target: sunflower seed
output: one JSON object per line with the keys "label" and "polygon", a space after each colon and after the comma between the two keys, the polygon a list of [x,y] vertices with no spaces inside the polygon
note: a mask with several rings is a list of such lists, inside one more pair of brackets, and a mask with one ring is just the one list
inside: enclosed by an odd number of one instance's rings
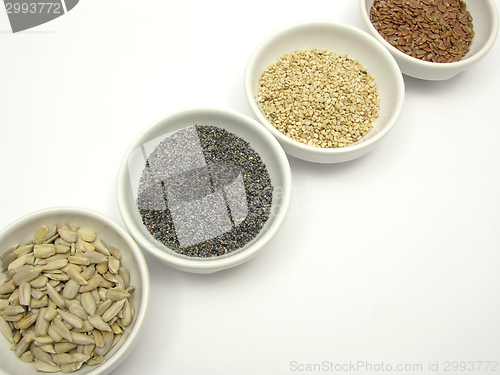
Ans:
{"label": "sunflower seed", "polygon": [[67,275],[79,285],[83,286],[84,285],[88,285],[88,282],[86,278],[80,272],[80,270],[78,266],[74,265],[71,264],[67,269]]}
{"label": "sunflower seed", "polygon": [[123,316],[121,319],[121,325],[122,327],[126,327],[130,325],[132,320],[132,313],[131,304],[129,300],[130,299],[126,299],[122,310],[123,314]]}
{"label": "sunflower seed", "polygon": [[48,331],[48,336],[50,336],[55,343],[58,343],[64,340],[64,338],[56,332],[52,326],[49,326]]}
{"label": "sunflower seed", "polygon": [[107,280],[103,278],[102,283],[101,281],[100,287],[104,289],[108,289],[114,287],[116,284]]}
{"label": "sunflower seed", "polygon": [[39,227],[34,236],[35,241],[38,243],[42,243],[49,232],[49,229],[44,225],[43,225]]}
{"label": "sunflower seed", "polygon": [[34,298],[31,299],[30,305],[30,309],[35,309],[44,307],[48,305],[48,299],[47,295],[46,295],[39,300],[38,300]]}
{"label": "sunflower seed", "polygon": [[9,282],[6,283],[0,286],[0,295],[6,295],[12,293],[16,288],[14,284],[15,283]]}
{"label": "sunflower seed", "polygon": [[12,281],[17,286],[24,282],[29,282],[33,280],[39,276],[42,270],[41,268],[31,266],[27,265],[22,267],[18,269],[17,273],[13,276]]}
{"label": "sunflower seed", "polygon": [[19,304],[18,303],[19,290],[17,289],[10,294],[10,295],[8,299],[9,303],[15,305]]}
{"label": "sunflower seed", "polygon": [[21,314],[25,311],[24,307],[23,307],[19,305],[13,305],[6,307],[3,312],[3,314],[4,316]]}
{"label": "sunflower seed", "polygon": [[[16,332],[15,334],[14,332],[13,339],[14,343],[11,345],[10,349],[11,351],[15,351],[18,345],[19,344],[15,341],[17,337],[17,334],[16,336],[17,331],[13,331]],[[15,327],[14,328],[15,330]]]}
{"label": "sunflower seed", "polygon": [[36,360],[35,363],[35,367],[36,371],[41,372],[53,373],[61,371],[61,368],[58,366],[50,364],[40,360]]}
{"label": "sunflower seed", "polygon": [[48,335],[43,336],[39,336],[35,337],[35,344],[39,347],[40,347],[47,344],[51,344],[55,342],[51,336],[47,334]]}
{"label": "sunflower seed", "polygon": [[95,344],[98,347],[103,347],[105,343],[102,334],[99,330],[96,329],[92,331],[92,333],[94,338]]}
{"label": "sunflower seed", "polygon": [[88,259],[91,264],[97,264],[105,262],[109,261],[108,260],[106,257],[106,256],[99,252],[92,252],[88,253],[85,253],[83,256]]}
{"label": "sunflower seed", "polygon": [[49,322],[53,320],[53,319],[57,317],[57,311],[54,307],[50,306],[46,308],[44,318],[46,320]]}
{"label": "sunflower seed", "polygon": [[125,290],[126,289],[124,280],[122,278],[120,275],[116,275],[117,280],[116,285],[116,287],[120,288]]}
{"label": "sunflower seed", "polygon": [[30,305],[31,297],[31,287],[29,283],[28,282],[24,282],[19,285],[19,304],[24,306],[28,306]]}
{"label": "sunflower seed", "polygon": [[0,257],[0,258],[2,261],[10,254],[16,250],[19,246],[18,244],[10,248],[3,253],[2,254]]}
{"label": "sunflower seed", "polygon": [[0,271],[3,272],[8,269],[8,267],[17,257],[18,256],[14,253],[9,253],[2,262],[1,266]]}
{"label": "sunflower seed", "polygon": [[45,352],[49,354],[55,354],[54,346],[51,344],[45,344],[38,347],[41,349]]}
{"label": "sunflower seed", "polygon": [[86,345],[79,345],[79,347],[82,347],[81,354],[85,355],[89,360],[94,354],[95,353],[93,353],[96,346],[95,344],[88,344]]}
{"label": "sunflower seed", "polygon": [[88,320],[88,321],[92,326],[101,331],[111,332],[112,330],[111,328],[99,315],[95,314],[94,316],[90,316]]}
{"label": "sunflower seed", "polygon": [[101,298],[99,294],[98,289],[94,289],[91,292],[92,296],[93,296],[95,301],[97,302],[95,303],[99,303],[101,300]]}
{"label": "sunflower seed", "polygon": [[125,298],[121,300],[113,303],[108,310],[107,310],[103,313],[102,318],[105,322],[109,322],[111,319],[115,317],[122,308],[125,302]]}
{"label": "sunflower seed", "polygon": [[[44,266],[50,263],[58,260],[65,259],[67,260],[70,256],[70,254],[68,253],[59,253],[44,259],[36,258],[36,264],[40,266]],[[61,267],[62,268],[65,266]]]}
{"label": "sunflower seed", "polygon": [[[16,332],[15,330],[13,338],[15,344],[19,343],[20,340],[22,336],[21,335],[20,330],[16,328]],[[17,344],[16,347],[17,349]]]}
{"label": "sunflower seed", "polygon": [[31,344],[30,349],[34,356],[38,361],[42,361],[46,363],[54,365],[54,363],[51,356],[35,345]]}
{"label": "sunflower seed", "polygon": [[56,238],[60,237],[59,236],[57,232],[57,227],[54,225],[50,227],[47,234],[44,239],[45,242],[48,243],[53,242]]}
{"label": "sunflower seed", "polygon": [[58,245],[58,244],[70,247],[71,245],[71,243],[67,241],[66,242],[63,238],[59,238],[54,241],[54,245]]}
{"label": "sunflower seed", "polygon": [[10,270],[6,272],[5,276],[2,277],[0,284],[0,286],[3,285],[8,282],[12,281],[12,279],[16,272],[12,270]]}
{"label": "sunflower seed", "polygon": [[118,273],[120,277],[121,276],[124,282],[125,288],[128,288],[130,285],[130,276],[129,271],[122,267],[121,266]]}
{"label": "sunflower seed", "polygon": [[36,322],[35,329],[36,336],[43,336],[47,335],[48,327],[49,327],[49,323],[44,317],[46,313],[47,309],[48,308],[42,308],[39,312],[37,316]]}
{"label": "sunflower seed", "polygon": [[17,255],[19,257],[23,255],[28,254],[31,252],[32,252],[33,246],[33,244],[28,244],[17,248],[17,249],[12,252]]}
{"label": "sunflower seed", "polygon": [[108,271],[108,262],[103,262],[96,265],[96,270],[102,275],[106,274]]}
{"label": "sunflower seed", "polygon": [[96,234],[94,231],[86,229],[80,228],[77,232],[78,236],[83,240],[90,243],[94,241],[96,238]]}
{"label": "sunflower seed", "polygon": [[35,257],[38,258],[48,258],[56,254],[56,248],[54,244],[41,244],[43,245],[38,245],[34,246],[33,251]]}
{"label": "sunflower seed", "polygon": [[120,326],[119,326],[117,322],[114,322],[111,326],[111,328],[114,334],[119,334],[123,333],[123,331]]}
{"label": "sunflower seed", "polygon": [[88,265],[81,273],[81,274],[87,281],[95,272],[95,266],[93,265]]}
{"label": "sunflower seed", "polygon": [[54,362],[59,365],[68,364],[73,363],[78,361],[71,355],[67,353],[59,353],[61,354],[56,354],[52,357]]}
{"label": "sunflower seed", "polygon": [[50,299],[61,309],[65,307],[65,301],[63,297],[49,284],[47,284],[47,292]]}
{"label": "sunflower seed", "polygon": [[43,271],[51,271],[58,270],[65,267],[68,263],[68,260],[64,258],[62,259],[60,259],[49,262],[48,264],[43,267]]}
{"label": "sunflower seed", "polygon": [[90,336],[85,334],[86,333],[74,332],[75,331],[71,332],[71,342],[78,344],[85,345],[90,344],[94,344],[94,340],[93,337]]}
{"label": "sunflower seed", "polygon": [[20,357],[25,353],[29,346],[29,344],[26,340],[25,342],[24,338],[20,340],[15,350],[15,353],[17,357]]}
{"label": "sunflower seed", "polygon": [[20,320],[19,319],[18,326],[19,324],[19,329],[24,330],[28,329],[31,326],[36,322],[38,316],[38,312],[35,312],[28,315],[27,315]]}
{"label": "sunflower seed", "polygon": [[90,263],[89,259],[82,256],[77,255],[73,255],[68,258],[68,260],[69,262],[74,264],[88,266]]}
{"label": "sunflower seed", "polygon": [[68,342],[63,342],[61,343],[56,343],[54,346],[54,348],[57,354],[64,353],[68,352],[76,348],[77,346],[76,344]]}
{"label": "sunflower seed", "polygon": [[48,279],[47,277],[42,275],[43,276],[40,276],[31,281],[30,282],[31,287],[37,289],[45,287],[48,281]]}
{"label": "sunflower seed", "polygon": [[72,342],[72,337],[70,332],[68,328],[59,318],[56,318],[51,321],[51,326],[54,330],[56,332],[65,339],[71,342]]}
{"label": "sunflower seed", "polygon": [[68,281],[69,279],[69,277],[67,275],[67,274],[52,272],[46,272],[45,274],[49,279],[57,281]]}
{"label": "sunflower seed", "polygon": [[99,298],[101,301],[105,301],[107,298],[106,299],[107,288],[103,286],[103,283],[101,283],[101,286],[96,290],[98,290]]}
{"label": "sunflower seed", "polygon": [[[88,361],[91,357],[91,354],[86,354],[82,352],[83,353],[72,353],[72,355],[76,360],[78,362],[84,362]],[[85,349],[86,345],[85,347],[84,345],[84,351]]]}
{"label": "sunflower seed", "polygon": [[80,287],[80,286],[75,280],[71,279],[66,282],[66,283],[64,287],[63,292],[62,294],[64,298],[69,299],[74,299],[77,295],[79,291]]}
{"label": "sunflower seed", "polygon": [[114,257],[115,256],[110,256],[109,258],[108,265],[109,271],[113,274],[117,275],[119,271],[120,267],[120,260]]}
{"label": "sunflower seed", "polygon": [[69,253],[70,249],[70,246],[62,245],[63,244],[58,244],[54,246],[56,247],[56,253],[59,254],[65,254]]}
{"label": "sunflower seed", "polygon": [[27,254],[25,261],[26,264],[31,265],[35,265],[36,258],[35,258],[33,253],[29,253],[31,254]]}
{"label": "sunflower seed", "polygon": [[98,303],[97,309],[95,313],[98,315],[102,316],[111,306],[113,302],[114,301],[109,300],[105,300]]}
{"label": "sunflower seed", "polygon": [[62,319],[73,327],[77,329],[81,329],[83,326],[83,320],[78,317],[74,315],[69,312],[62,310],[59,309],[58,312]]}
{"label": "sunflower seed", "polygon": [[[31,294],[31,297],[37,300],[39,300],[45,296],[46,294],[42,291],[38,289],[37,289],[31,287],[30,294]],[[31,283],[30,285],[31,286]]]}
{"label": "sunflower seed", "polygon": [[74,327],[73,331],[82,333],[86,333],[93,332],[91,331],[95,328],[87,321],[89,320],[85,320],[81,321],[83,322],[82,328],[79,329],[75,328]]}
{"label": "sunflower seed", "polygon": [[12,330],[10,326],[7,322],[3,316],[0,316],[0,330],[5,337],[12,343],[14,343]]}
{"label": "sunflower seed", "polygon": [[80,292],[83,293],[88,292],[98,287],[101,283],[103,279],[101,275],[97,273],[95,273],[92,277],[87,280],[88,284],[80,287]]}
{"label": "sunflower seed", "polygon": [[85,312],[82,306],[83,305],[73,304],[68,308],[71,313],[83,320],[84,320],[88,319],[89,315]]}
{"label": "sunflower seed", "polygon": [[77,238],[77,233],[72,231],[70,228],[60,228],[59,227],[58,232],[62,239],[70,243],[72,243],[76,242]]}
{"label": "sunflower seed", "polygon": [[111,288],[113,289],[108,289],[106,295],[106,299],[109,299],[115,302],[129,297],[130,295],[128,292],[120,288]]}
{"label": "sunflower seed", "polygon": [[97,307],[95,300],[91,293],[87,292],[81,294],[81,302],[83,309],[88,315],[92,316],[95,314]]}
{"label": "sunflower seed", "polygon": [[17,322],[23,318],[23,314],[18,314],[14,315],[5,315],[4,318],[6,321],[11,322]]}
{"label": "sunflower seed", "polygon": [[122,256],[120,250],[113,246],[109,246],[108,249],[111,255],[118,259],[119,260],[121,260]]}
{"label": "sunflower seed", "polygon": [[109,251],[102,241],[99,237],[95,237],[97,238],[92,242],[92,244],[95,248],[96,251],[106,256],[108,256],[110,255]]}
{"label": "sunflower seed", "polygon": [[14,271],[23,266],[26,264],[26,259],[28,254],[23,254],[25,255],[18,256],[17,259],[16,259],[9,264],[7,268],[9,270],[14,270]]}
{"label": "sunflower seed", "polygon": [[29,363],[33,362],[34,358],[34,356],[32,352],[30,351],[25,351],[20,357],[21,361],[24,363]]}
{"label": "sunflower seed", "polygon": [[74,372],[78,370],[82,367],[83,363],[84,362],[73,362],[73,363],[61,365],[61,371],[64,373],[70,373]]}
{"label": "sunflower seed", "polygon": [[[107,272],[103,274],[103,278],[108,281],[114,283],[115,285],[118,281],[117,275],[115,275],[110,272]],[[106,266],[107,268],[107,263]]]}
{"label": "sunflower seed", "polygon": [[0,299],[0,310],[4,310],[9,304],[9,303],[8,299]]}

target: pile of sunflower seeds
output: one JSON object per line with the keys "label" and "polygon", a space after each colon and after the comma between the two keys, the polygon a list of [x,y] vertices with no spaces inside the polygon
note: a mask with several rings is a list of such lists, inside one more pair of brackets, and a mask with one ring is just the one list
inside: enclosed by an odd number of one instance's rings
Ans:
{"label": "pile of sunflower seeds", "polygon": [[94,231],[63,224],[49,228],[43,225],[36,232],[33,240],[22,246],[14,246],[2,255],[1,271],[7,274],[0,280],[0,331],[12,344],[11,348],[23,362],[35,362],[36,370],[42,372],[72,372],[80,369],[83,364],[98,365],[104,362],[104,356],[118,343],[125,328],[130,325],[134,314],[133,306],[129,298],[134,289],[130,284],[130,273],[121,266],[121,252],[113,246],[106,247]]}
{"label": "pile of sunflower seeds", "polygon": [[446,63],[460,61],[469,51],[472,39],[474,35],[472,17],[466,8],[466,2],[459,0],[375,0],[370,10],[371,22],[383,38],[402,52],[421,60],[442,63]]}
{"label": "pile of sunflower seeds", "polygon": [[360,63],[346,55],[315,49],[298,51],[281,56],[278,61],[267,68],[259,79],[258,100],[267,119],[282,133],[295,140],[311,146],[326,148],[344,147],[361,139],[373,126],[375,120],[379,115],[379,107],[380,99],[374,79]]}

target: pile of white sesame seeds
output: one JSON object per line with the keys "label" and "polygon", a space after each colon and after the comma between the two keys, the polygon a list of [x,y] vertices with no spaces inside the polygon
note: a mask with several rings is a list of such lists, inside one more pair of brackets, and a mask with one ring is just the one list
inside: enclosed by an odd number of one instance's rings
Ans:
{"label": "pile of white sesame seeds", "polygon": [[359,62],[345,55],[339,55],[331,51],[314,49],[298,51],[283,55],[278,61],[267,68],[259,80],[258,99],[264,113],[270,122],[282,133],[295,140],[311,146],[326,148],[344,147],[362,138],[373,126],[375,120],[379,115],[379,107],[380,99],[374,79]]}

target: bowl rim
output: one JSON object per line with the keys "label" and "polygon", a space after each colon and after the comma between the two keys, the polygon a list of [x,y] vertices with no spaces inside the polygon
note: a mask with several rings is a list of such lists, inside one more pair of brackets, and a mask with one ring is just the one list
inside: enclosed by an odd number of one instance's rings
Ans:
{"label": "bowl rim", "polygon": [[403,53],[393,46],[383,38],[373,25],[370,20],[366,6],[367,0],[359,0],[359,4],[361,11],[362,18],[369,29],[371,34],[389,50],[398,59],[408,64],[417,64],[423,67],[432,69],[437,71],[454,69],[459,70],[463,70],[479,61],[491,50],[497,38],[499,31],[499,17],[497,8],[494,0],[480,0],[489,7],[492,18],[492,31],[488,36],[486,44],[475,53],[466,58],[456,62],[446,63],[438,63],[421,60]]}
{"label": "bowl rim", "polygon": [[[244,114],[231,110],[208,106],[193,106],[176,110],[158,118],[148,125],[136,136],[127,149],[123,157],[118,171],[117,186],[117,193],[118,207],[124,223],[134,239],[138,242],[141,247],[167,264],[175,268],[190,272],[211,273],[236,266],[245,262],[260,252],[263,248],[279,230],[285,220],[292,196],[291,188],[292,184],[291,169],[286,155],[278,141],[257,121]],[[283,193],[279,210],[270,228],[255,242],[246,249],[225,257],[203,258],[197,258],[178,255],[173,255],[161,250],[144,236],[136,226],[131,214],[124,208],[127,207],[125,193],[123,185],[128,165],[128,159],[130,155],[140,144],[140,139],[163,123],[174,120],[180,116],[187,116],[194,113],[201,114],[208,113],[229,117],[252,127],[260,136],[266,138],[276,152],[277,156],[275,160],[283,175]]]}
{"label": "bowl rim", "polygon": [[149,270],[146,261],[142,252],[137,244],[130,234],[120,225],[108,216],[93,210],[81,207],[71,206],[58,206],[38,210],[27,214],[17,219],[0,231],[0,241],[28,221],[36,220],[54,214],[63,214],[80,215],[89,217],[105,223],[124,240],[129,248],[138,267],[142,292],[142,296],[140,309],[136,313],[136,321],[127,338],[119,349],[101,365],[87,373],[87,375],[95,375],[108,373],[120,365],[128,356],[137,343],[137,340],[142,333],[150,297],[150,279]]}
{"label": "bowl rim", "polygon": [[[327,20],[307,20],[293,23],[282,27],[276,30],[263,39],[257,46],[251,54],[246,66],[244,76],[244,87],[247,100],[254,114],[258,119],[280,142],[288,147],[298,149],[301,154],[308,154],[326,157],[354,154],[361,150],[369,148],[376,143],[390,132],[397,122],[401,114],[404,102],[405,90],[404,79],[398,64],[394,58],[387,49],[382,46],[377,39],[368,33],[354,26],[345,23]],[[370,138],[360,143],[356,143],[340,148],[323,148],[311,146],[292,139],[279,131],[270,123],[261,111],[252,91],[252,73],[256,70],[255,66],[260,56],[270,43],[274,42],[284,35],[294,30],[314,26],[323,26],[331,28],[334,32],[340,30],[354,34],[372,44],[387,60],[389,69],[399,73],[398,81],[395,90],[399,93],[391,116],[388,121],[378,132]]]}

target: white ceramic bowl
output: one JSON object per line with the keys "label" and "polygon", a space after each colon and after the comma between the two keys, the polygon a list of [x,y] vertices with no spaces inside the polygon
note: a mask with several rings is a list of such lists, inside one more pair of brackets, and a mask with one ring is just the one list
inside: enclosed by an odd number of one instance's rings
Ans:
{"label": "white ceramic bowl", "polygon": [[362,17],[370,33],[385,46],[395,58],[404,74],[416,78],[427,80],[446,80],[453,77],[462,71],[478,63],[490,50],[494,44],[497,37],[499,28],[498,11],[495,5],[495,0],[472,0],[466,1],[467,9],[473,18],[473,24],[475,35],[472,40],[470,50],[466,56],[461,60],[457,62],[447,63],[435,63],[421,60],[410,56],[400,51],[385,40],[378,32],[372,24],[370,20],[370,10],[375,0],[359,0]]}
{"label": "white ceramic bowl", "polygon": [[[16,244],[23,244],[32,239],[37,229],[42,225],[51,226],[65,221],[69,224],[94,230],[107,246],[113,245],[122,252],[122,264],[131,274],[131,284],[136,288],[131,297],[135,312],[134,319],[124,332],[120,341],[105,357],[106,361],[98,366],[91,366],[85,365],[74,374],[99,375],[108,374],[124,361],[134,348],[144,323],[149,297],[150,288],[149,272],[143,255],[138,246],[124,228],[109,218],[99,213],[87,209],[71,207],[59,207],[46,209],[32,213],[16,221],[4,229],[0,234],[0,248],[2,253]],[[34,375],[39,373],[35,371],[34,363],[22,363],[10,349],[11,345],[5,337],[0,334],[0,373],[11,375]]]}
{"label": "white ceramic bowl", "polygon": [[[351,160],[367,154],[391,130],[398,120],[403,106],[405,89],[402,75],[396,62],[384,47],[371,36],[365,32],[351,26],[327,21],[309,21],[295,24],[277,30],[262,41],[253,52],[246,66],[244,81],[246,97],[252,110],[257,118],[278,140],[288,154],[304,160],[321,163],[337,163]],[[350,57],[360,62],[375,79],[380,96],[380,115],[376,120],[374,126],[361,140],[342,148],[322,148],[310,146],[291,139],[279,131],[271,124],[263,113],[257,99],[259,79],[264,70],[279,59],[284,54],[307,49],[320,49],[329,50],[339,54],[346,54]]]}
{"label": "white ceramic bowl", "polygon": [[[141,247],[166,264],[180,270],[195,273],[211,273],[236,266],[248,260],[261,251],[278,230],[285,219],[291,197],[291,172],[287,157],[277,141],[265,128],[256,121],[244,115],[231,111],[213,108],[197,107],[182,110],[169,114],[157,120],[141,132],[127,149],[119,169],[117,184],[117,193],[118,205],[124,222],[131,234]],[[136,202],[137,178],[131,178],[131,172],[132,155],[138,152],[138,148],[150,141],[164,135],[193,125],[206,125],[218,127],[235,134],[250,143],[251,147],[260,155],[268,170],[274,190],[272,200],[271,215],[257,237],[242,248],[225,255],[212,258],[199,258],[180,255],[153,238],[142,222]],[[139,163],[140,171],[144,168],[145,161],[143,157]]]}

